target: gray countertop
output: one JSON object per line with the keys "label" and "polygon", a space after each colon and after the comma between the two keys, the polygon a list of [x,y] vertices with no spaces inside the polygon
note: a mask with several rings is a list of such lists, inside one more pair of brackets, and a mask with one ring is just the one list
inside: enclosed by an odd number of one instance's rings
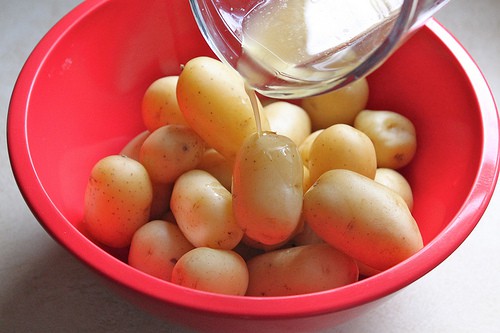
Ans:
{"label": "gray countertop", "polygon": [[[149,315],[116,295],[93,273],[53,240],[38,223],[28,209],[15,184],[8,160],[5,135],[2,133],[0,151],[0,332],[191,332]],[[339,327],[332,328],[327,332],[500,332],[500,187],[495,193],[489,207],[477,227],[470,236],[445,262],[422,278],[395,295],[382,305],[371,312]],[[5,128],[9,100],[16,78],[31,50],[50,27],[80,1],[74,0],[0,0],[1,7],[0,14],[0,125]],[[436,17],[451,31],[470,53],[484,73],[497,99],[500,100],[500,0],[453,0]]]}

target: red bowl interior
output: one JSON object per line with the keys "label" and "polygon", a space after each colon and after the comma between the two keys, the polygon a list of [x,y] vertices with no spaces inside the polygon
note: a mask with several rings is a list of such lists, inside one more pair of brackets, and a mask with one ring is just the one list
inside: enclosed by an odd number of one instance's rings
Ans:
{"label": "red bowl interior", "polygon": [[143,129],[140,113],[140,102],[146,87],[157,77],[179,73],[181,64],[195,56],[212,54],[195,25],[187,1],[87,0],[61,20],[41,41],[31,55],[21,73],[13,93],[8,118],[8,144],[12,167],[20,189],[34,214],[50,234],[77,257],[108,278],[144,297],[202,312],[249,318],[281,318],[304,317],[344,310],[379,299],[396,291],[419,278],[439,264],[459,246],[477,224],[491,197],[498,174],[498,118],[494,102],[484,78],[463,48],[436,21],[431,21],[417,33],[380,68],[369,77],[371,92],[369,108],[394,110],[408,116],[416,126],[418,137],[418,152],[413,163],[403,171],[413,186],[415,200],[414,215],[421,229],[426,247],[408,260],[376,276],[336,290],[294,297],[258,298],[222,296],[186,289],[151,277],[137,271],[93,243],[80,231],[84,190],[90,170],[96,161],[106,155],[117,153],[128,140]]}

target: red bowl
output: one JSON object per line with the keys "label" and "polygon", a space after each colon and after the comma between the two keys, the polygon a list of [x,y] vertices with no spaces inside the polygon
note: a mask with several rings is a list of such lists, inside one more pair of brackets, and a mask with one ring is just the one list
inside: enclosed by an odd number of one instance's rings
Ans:
{"label": "red bowl", "polygon": [[183,288],[144,274],[130,267],[115,254],[94,244],[81,230],[84,189],[93,163],[105,155],[117,153],[126,142],[143,129],[140,113],[141,98],[147,86],[157,77],[179,73],[180,65],[196,55],[213,55],[198,30],[186,1],[147,0],[87,0],[57,23],[40,42],[26,62],[13,92],[8,119],[8,145],[13,171],[21,191],[35,216],[52,236],[79,259],[114,283],[131,300],[171,320],[203,330],[249,332],[263,330],[312,331],[337,324],[368,310],[390,295],[413,282],[437,266],[461,244],[477,224],[490,200],[498,176],[499,154],[499,122],[494,101],[484,78],[469,55],[449,33],[435,21],[430,21],[369,78],[371,93],[369,108],[395,110],[407,116],[416,124],[418,135],[418,152],[413,163],[403,171],[413,186],[415,200],[414,215],[422,231],[425,247],[413,257],[378,275],[338,289],[300,296],[263,298],[225,296]]}

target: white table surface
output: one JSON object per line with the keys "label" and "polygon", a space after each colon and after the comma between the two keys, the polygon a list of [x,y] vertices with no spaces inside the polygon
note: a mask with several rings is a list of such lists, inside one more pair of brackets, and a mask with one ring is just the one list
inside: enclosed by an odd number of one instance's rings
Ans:
{"label": "white table surface", "polygon": [[[0,332],[192,332],[158,319],[138,309],[109,290],[98,277],[54,241],[41,227],[27,208],[15,184],[8,160],[5,136],[2,132],[0,150]],[[397,294],[377,309],[340,327],[330,328],[329,332],[500,332],[500,187],[495,193],[490,205],[479,224],[466,241],[443,264]],[[17,76],[24,62],[37,42],[52,25],[79,2],[75,0],[0,0],[0,119],[2,131],[5,127],[9,100]],[[500,0],[453,0],[436,16],[467,49],[483,71],[496,97],[500,101]]]}

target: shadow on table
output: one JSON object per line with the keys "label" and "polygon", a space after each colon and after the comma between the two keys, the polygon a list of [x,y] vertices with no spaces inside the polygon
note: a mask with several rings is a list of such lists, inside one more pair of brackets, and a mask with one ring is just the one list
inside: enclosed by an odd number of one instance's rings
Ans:
{"label": "shadow on table", "polygon": [[20,269],[19,278],[14,281],[4,281],[3,284],[9,284],[9,289],[5,291],[0,303],[0,332],[148,332],[188,332],[157,319],[121,299],[108,289],[102,278],[85,266],[55,242],[49,244],[43,248],[35,255],[37,259],[25,261],[32,264]]}

